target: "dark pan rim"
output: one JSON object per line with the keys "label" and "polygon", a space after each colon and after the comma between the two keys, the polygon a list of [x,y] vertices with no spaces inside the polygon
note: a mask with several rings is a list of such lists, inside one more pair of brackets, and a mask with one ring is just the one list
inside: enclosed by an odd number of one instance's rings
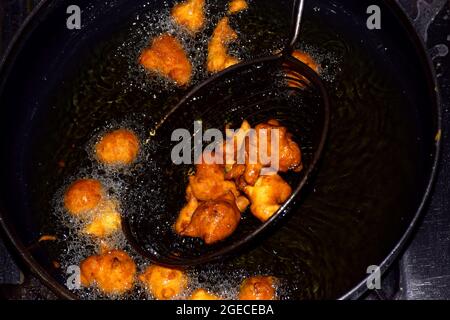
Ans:
{"label": "dark pan rim", "polygon": [[[427,52],[426,47],[423,41],[415,30],[411,21],[398,3],[393,0],[385,0],[385,2],[393,11],[410,36],[415,45],[416,51],[421,61],[421,67],[427,74],[427,82],[430,92],[434,92],[433,97],[433,108],[436,112],[436,122],[437,132],[441,132],[442,128],[442,112],[441,99],[435,71],[432,61]],[[17,235],[13,228],[4,218],[4,208],[0,203],[0,224],[10,242],[14,246],[20,257],[28,266],[35,275],[42,280],[45,285],[62,298],[71,300],[79,298],[53,278],[34,258],[28,251]],[[432,192],[439,164],[441,145],[441,138],[435,144],[432,167],[428,177],[428,183],[420,204],[414,216],[404,234],[389,254],[379,265],[383,274],[393,263],[404,249],[416,228]],[[52,4],[53,0],[42,0],[32,11],[28,16],[13,38],[5,52],[4,56],[0,64],[0,90],[2,90],[6,76],[9,72],[9,67],[14,61],[17,54],[26,40],[29,32],[39,23],[39,17],[45,9],[49,8]],[[353,288],[339,298],[339,300],[356,299],[362,296],[368,290],[367,285],[368,276]]]}

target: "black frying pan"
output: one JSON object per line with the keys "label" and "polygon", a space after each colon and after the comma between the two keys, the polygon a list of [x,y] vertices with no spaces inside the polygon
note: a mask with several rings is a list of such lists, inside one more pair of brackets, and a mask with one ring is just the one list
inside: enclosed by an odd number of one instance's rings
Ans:
{"label": "black frying pan", "polygon": [[[224,273],[245,269],[249,273],[271,273],[284,280],[287,288],[286,297],[297,299],[358,298],[364,291],[367,266],[378,264],[383,272],[390,266],[413,231],[431,188],[439,151],[440,112],[434,74],[422,44],[406,17],[394,1],[353,1],[321,0],[307,2],[301,47],[312,48],[321,59],[333,104],[332,122],[329,142],[314,185],[298,206],[296,213],[266,239],[243,254],[214,267]],[[1,223],[12,243],[34,272],[57,293],[66,298],[78,296],[64,287],[66,276],[64,268],[56,268],[52,262],[63,255],[70,240],[63,237],[68,234],[55,217],[55,197],[70,179],[93,172],[107,180],[107,174],[96,168],[85,147],[102,129],[125,125],[135,128],[144,140],[152,125],[186,92],[149,79],[136,68],[128,68],[150,36],[164,30],[147,27],[142,22],[144,15],[168,6],[161,1],[153,1],[150,7],[142,8],[143,1],[110,1],[106,4],[85,0],[77,3],[83,10],[82,30],[67,30],[66,24],[68,1],[42,1],[17,36],[2,64],[0,89],[1,203]],[[240,29],[243,45],[232,49],[244,56],[256,56],[280,46],[289,31],[290,1],[255,1],[251,10],[242,15]],[[152,179],[142,167],[143,160],[127,174],[114,177],[129,187],[122,200],[131,204],[129,210],[144,210],[158,194],[145,191],[146,179]],[[382,30],[366,29],[367,6],[378,3],[382,10]],[[40,235],[57,232],[60,240],[55,243],[36,243]],[[197,72],[194,81],[202,80],[206,74]],[[137,14],[141,14],[136,27],[132,25]],[[219,11],[212,8],[212,16],[219,17]],[[138,203],[134,202],[137,194],[143,194]],[[205,58],[197,54],[198,62]]]}

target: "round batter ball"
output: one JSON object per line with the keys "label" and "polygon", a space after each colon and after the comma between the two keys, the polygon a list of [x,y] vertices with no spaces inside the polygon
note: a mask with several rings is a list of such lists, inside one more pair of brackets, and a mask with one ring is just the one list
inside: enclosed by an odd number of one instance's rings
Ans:
{"label": "round batter ball", "polygon": [[108,165],[130,165],[136,158],[139,151],[139,140],[135,133],[126,129],[118,129],[104,135],[95,146],[95,152],[98,160],[102,163]]}
{"label": "round batter ball", "polygon": [[134,282],[136,270],[136,266],[134,262],[127,253],[121,250],[112,250],[100,255],[91,256],[81,262],[80,267],[81,274],[80,277],[82,285],[88,287],[95,284],[103,293],[110,294],[122,294],[132,289]]}
{"label": "round batter ball", "polygon": [[239,300],[276,300],[275,278],[270,276],[254,276],[256,277],[251,277],[244,280],[240,288],[239,296]]}
{"label": "round batter ball", "polygon": [[215,295],[204,289],[196,289],[192,294],[190,298],[190,300],[221,300],[221,298],[219,296]]}
{"label": "round batter ball", "polygon": [[181,293],[187,286],[187,278],[186,274],[182,271],[177,269],[168,268],[160,266],[155,265],[151,265],[146,269],[144,273],[139,276],[139,278],[143,283],[148,291],[158,300],[168,300],[172,299]]}
{"label": "round batter ball", "polygon": [[102,198],[103,194],[103,189],[102,185],[98,180],[90,179],[80,179],[71,184],[67,190],[64,196],[64,205],[67,210],[72,214],[76,215],[81,214],[94,209],[98,206]]}

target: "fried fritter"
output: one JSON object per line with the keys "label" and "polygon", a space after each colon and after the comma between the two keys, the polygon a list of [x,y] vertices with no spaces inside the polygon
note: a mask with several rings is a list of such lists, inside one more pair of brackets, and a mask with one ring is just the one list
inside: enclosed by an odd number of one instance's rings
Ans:
{"label": "fried fritter", "polygon": [[174,227],[175,232],[183,236],[198,237],[203,238],[207,244],[210,244],[222,240],[231,234],[235,229],[240,220],[240,213],[245,211],[249,204],[248,200],[245,196],[241,195],[233,181],[225,180],[225,176],[224,165],[212,163],[205,163],[204,157],[201,163],[196,166],[196,171],[195,175],[189,177],[189,182],[186,192],[186,199],[187,203],[180,212]]}
{"label": "fried fritter", "polygon": [[204,13],[205,0],[188,0],[181,3],[175,5],[172,10],[172,19],[178,24],[182,26],[192,33],[194,34],[201,30],[204,26],[205,22],[205,11]]}
{"label": "fried fritter", "polygon": [[89,287],[95,285],[103,292],[107,294],[122,294],[132,289],[134,284],[136,269],[136,265],[126,252],[119,250],[112,250],[100,255],[91,256],[81,262],[80,266],[81,274],[80,278],[82,286]]}
{"label": "fried fritter", "polygon": [[288,183],[283,180],[277,173],[272,175],[265,175],[258,178],[254,186],[247,185],[244,189],[245,194],[249,197],[251,204],[250,209],[253,215],[263,222],[268,220],[292,194],[292,190]]}
{"label": "fried fritter", "polygon": [[174,298],[180,294],[187,286],[188,280],[186,274],[182,271],[178,269],[173,269],[155,265],[150,265],[139,277],[140,281],[144,284],[146,288],[156,299],[161,300],[169,300]]}
{"label": "fried fritter", "polygon": [[83,232],[88,235],[93,236],[99,238],[103,238],[108,236],[121,229],[121,216],[117,209],[117,202],[110,200],[105,200],[94,210],[93,214],[94,216],[92,221],[84,228]]}
{"label": "fried fritter", "polygon": [[163,34],[153,40],[151,46],[148,48],[144,49],[139,59],[139,63],[144,66],[147,70],[156,72],[176,82],[180,87],[189,84],[192,74],[192,66],[181,43],[176,38],[169,34]]}
{"label": "fried fritter", "polygon": [[129,165],[135,160],[139,151],[139,140],[133,132],[127,129],[117,129],[102,136],[95,146],[95,150],[97,158],[100,162],[109,165]]}
{"label": "fried fritter", "polygon": [[189,177],[189,185],[191,188],[193,194],[199,201],[207,201],[216,199],[230,192],[236,197],[240,195],[235,184],[231,181],[225,180],[224,165],[202,163],[197,165],[195,175]]}
{"label": "fried fritter", "polygon": [[211,293],[204,289],[196,289],[192,294],[190,298],[190,300],[221,300],[221,298]]}
{"label": "fried fritter", "polygon": [[194,213],[190,222],[187,226],[181,233],[182,236],[197,237],[202,238],[206,244],[213,244],[226,238],[234,232],[240,222],[241,214],[235,203],[235,198],[233,194],[228,194],[217,199],[204,202],[200,205]]}
{"label": "fried fritter", "polygon": [[228,18],[224,16],[219,22],[215,29],[211,38],[208,46],[207,69],[209,72],[216,73],[225,69],[239,62],[239,58],[233,57],[228,54],[228,45],[237,39],[237,33],[230,27]]}
{"label": "fried fritter", "polygon": [[186,190],[186,199],[187,203],[182,209],[180,212],[174,227],[175,231],[179,234],[190,224],[192,217],[194,213],[197,209],[199,205],[199,203],[196,197],[192,194],[192,190],[190,186],[188,186]]}
{"label": "fried fritter", "polygon": [[76,181],[70,185],[66,192],[64,196],[64,205],[68,212],[74,215],[78,215],[86,213],[91,210],[95,209],[99,204],[103,196],[104,191],[102,185],[98,180],[90,179],[82,179]]}
{"label": "fried fritter", "polygon": [[248,4],[246,0],[231,0],[228,5],[228,13],[231,14],[235,14],[237,13],[245,10],[248,9]]}
{"label": "fried fritter", "polygon": [[[292,140],[292,135],[288,132],[286,127],[281,126],[281,124],[276,120],[272,119],[265,123],[260,124],[256,126],[257,137],[261,130],[267,130],[267,135],[268,155],[270,157],[273,151],[270,150],[271,140],[271,130],[277,129],[279,133],[278,149],[279,169],[278,171],[282,172],[286,172],[290,170],[297,172],[301,171],[302,167],[301,158],[301,152],[299,147],[297,143]],[[259,140],[259,147],[261,143]]]}
{"label": "fried fritter", "polygon": [[[274,171],[285,172],[291,170],[298,172],[302,170],[302,162],[301,151],[297,143],[293,141],[291,134],[276,120],[272,119],[265,123],[260,124],[256,126],[254,135],[245,139],[245,164],[238,163],[232,166],[231,170],[226,174],[226,179],[234,179],[240,189],[248,185],[254,185],[264,167],[276,166],[272,161],[272,157],[276,157],[278,164],[278,168]],[[277,130],[277,138],[278,150],[275,154],[272,148],[272,130]],[[263,129],[267,135],[262,135]],[[261,150],[264,150],[264,157]]]}
{"label": "fried fritter", "polygon": [[249,278],[245,279],[241,285],[239,295],[239,300],[275,300],[276,298],[275,278],[270,276],[256,276]]}

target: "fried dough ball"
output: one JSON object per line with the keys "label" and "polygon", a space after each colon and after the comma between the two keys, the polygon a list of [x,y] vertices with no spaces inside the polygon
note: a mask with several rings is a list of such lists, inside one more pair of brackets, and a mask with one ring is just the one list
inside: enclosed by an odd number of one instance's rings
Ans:
{"label": "fried dough ball", "polygon": [[235,14],[237,13],[245,10],[248,9],[248,4],[246,0],[232,0],[229,2],[228,9],[228,13],[231,14]]}
{"label": "fried dough ball", "polygon": [[[301,156],[301,152],[299,147],[297,143],[292,140],[292,135],[288,132],[286,127],[281,126],[281,125],[277,120],[271,119],[266,123],[260,124],[256,126],[257,135],[261,130],[267,130],[267,143],[270,147],[271,139],[271,130],[275,129],[279,130],[279,149],[278,153],[279,165],[279,172],[286,172],[292,170],[298,172],[302,170]],[[269,157],[271,153],[271,151],[269,147]]]}
{"label": "fried dough ball", "polygon": [[206,244],[213,244],[226,238],[234,232],[240,222],[241,214],[235,203],[235,197],[231,193],[216,200],[207,201],[201,204],[194,213],[189,224],[181,233],[182,236],[197,237],[202,238]]}
{"label": "fried dough ball", "polygon": [[[287,128],[282,126],[277,120],[272,119],[265,123],[260,124],[255,127],[255,134],[251,137],[247,137],[245,141],[245,165],[240,163],[235,164],[226,175],[226,179],[234,179],[241,190],[247,185],[254,185],[264,167],[269,167],[275,165],[271,161],[271,156],[277,156],[278,162],[278,167],[277,171],[284,172],[291,170],[298,172],[302,170],[302,162],[301,151],[297,143],[292,140],[292,136],[287,130]],[[273,129],[278,130],[278,151],[276,155],[271,148],[272,137],[271,136]],[[264,159],[260,149],[266,144],[265,150],[267,159]],[[262,130],[265,130],[266,134],[265,140],[261,140],[262,136]],[[251,159],[250,152],[254,153],[254,159]],[[244,128],[248,128],[246,124]]]}
{"label": "fried dough ball", "polygon": [[228,54],[228,44],[229,44],[237,39],[237,33],[230,27],[228,18],[224,16],[219,22],[214,31],[211,39],[208,46],[207,67],[207,71],[214,73],[221,71],[233,65],[238,63],[240,61],[235,57],[233,57]]}
{"label": "fried dough ball", "polygon": [[172,17],[174,21],[178,24],[182,26],[192,33],[196,33],[202,29],[204,25],[205,21],[205,15],[204,10],[205,0],[188,0],[181,3],[175,5],[172,10]]}
{"label": "fried dough ball", "polygon": [[192,66],[181,43],[174,37],[169,34],[163,34],[153,40],[150,48],[144,49],[139,59],[139,63],[144,66],[148,70],[158,73],[174,81],[177,85],[182,86],[189,84],[192,73]]}
{"label": "fried dough ball", "polygon": [[[222,146],[222,152],[224,153],[225,167],[228,177],[226,176],[227,181],[232,177],[239,173],[235,171],[240,169],[234,166],[237,160],[238,154],[245,145],[247,138],[248,132],[250,131],[251,127],[248,121],[244,120],[240,128],[236,131],[231,133],[226,131],[227,138],[225,142],[225,146]],[[233,170],[235,170],[232,173],[228,173]]]}
{"label": "fried dough ball", "polygon": [[235,184],[231,181],[225,180],[225,174],[223,165],[201,163],[196,166],[196,174],[189,177],[189,185],[191,188],[193,194],[198,200],[205,201],[213,200],[230,192],[237,197],[239,194]]}
{"label": "fried dough ball", "polygon": [[275,174],[271,175],[265,175],[258,178],[254,186],[247,185],[244,189],[244,191],[249,198],[251,203],[250,209],[253,215],[263,222],[267,221],[280,207],[290,196],[292,194],[292,190],[288,183],[283,180],[279,175]]}
{"label": "fried dough ball", "polygon": [[66,192],[64,196],[64,205],[68,212],[74,215],[82,214],[94,209],[98,206],[103,196],[104,191],[102,185],[98,180],[90,179],[82,179],[76,181],[70,185]]}
{"label": "fried dough ball", "polygon": [[121,228],[121,216],[117,209],[117,205],[115,201],[109,200],[104,200],[95,211],[93,220],[84,228],[83,232],[91,236],[102,238],[106,237],[112,234]]}
{"label": "fried dough ball", "polygon": [[91,256],[81,262],[80,267],[81,274],[80,278],[83,286],[89,287],[95,284],[98,288],[98,289],[107,294],[122,294],[132,289],[134,282],[136,270],[136,265],[126,252],[119,250],[112,250],[100,255]]}
{"label": "fried dough ball", "polygon": [[197,209],[199,205],[197,198],[192,194],[192,190],[190,186],[188,186],[186,190],[186,199],[187,203],[182,209],[180,212],[175,224],[174,228],[176,232],[176,233],[180,234],[187,227],[191,221],[192,217],[194,213]]}
{"label": "fried dough ball", "polygon": [[160,266],[154,265],[150,265],[139,277],[140,281],[144,284],[146,288],[156,299],[161,300],[168,300],[172,299],[181,293],[187,286],[188,279],[186,275],[183,271],[176,269],[168,268]]}
{"label": "fried dough ball", "polygon": [[[302,62],[308,66],[317,73],[319,74],[320,72],[320,66],[310,55],[305,52],[299,50],[295,50],[292,54],[293,57]],[[288,75],[290,77],[298,80],[288,79],[288,83],[289,87],[294,87],[303,88],[304,84],[300,82],[296,81],[299,80],[302,80],[308,83],[308,80],[297,72],[289,70]]]}
{"label": "fried dough ball", "polygon": [[249,278],[245,279],[241,285],[239,295],[239,300],[276,300],[275,278],[270,276],[256,276]]}
{"label": "fried dough ball", "polygon": [[186,205],[182,208],[176,221],[174,227],[175,232],[183,236],[198,237],[202,238],[208,245],[224,239],[230,235],[236,228],[240,220],[240,213],[245,211],[249,205],[249,200],[238,191],[234,182],[225,180],[224,165],[202,163],[197,165],[196,174],[189,177],[189,182],[186,192]]}
{"label": "fried dough ball", "polygon": [[139,140],[135,134],[131,131],[126,129],[119,129],[114,131],[113,131],[106,134],[99,140],[95,146],[96,155],[99,161],[107,165],[129,165],[135,160],[139,151]]}
{"label": "fried dough ball", "polygon": [[191,295],[189,300],[221,300],[221,298],[211,293],[204,289],[197,289]]}

